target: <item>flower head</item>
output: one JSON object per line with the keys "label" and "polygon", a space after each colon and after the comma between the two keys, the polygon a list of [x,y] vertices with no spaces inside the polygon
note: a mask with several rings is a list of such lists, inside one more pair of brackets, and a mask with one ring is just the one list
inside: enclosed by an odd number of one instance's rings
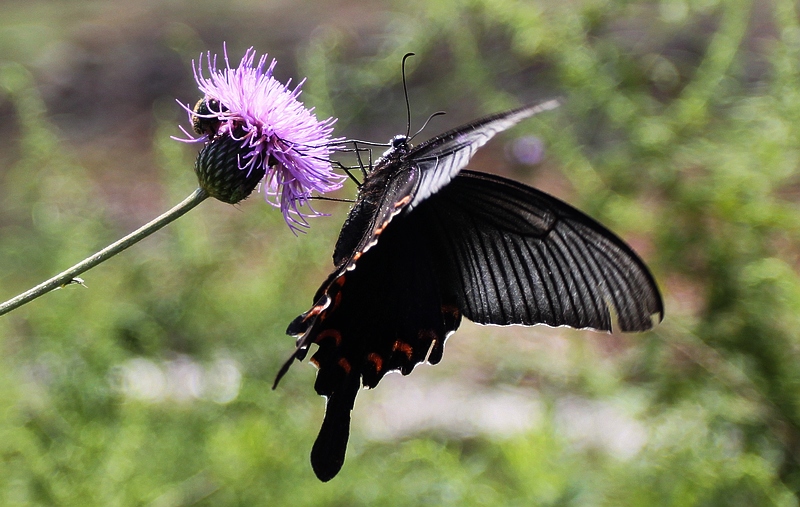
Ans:
{"label": "flower head", "polygon": [[263,178],[262,189],[268,202],[280,208],[289,227],[295,232],[309,225],[305,218],[321,215],[308,204],[313,192],[326,193],[340,188],[345,177],[333,172],[329,156],[341,147],[341,139],[331,137],[335,119],[318,120],[311,109],[305,107],[298,99],[303,81],[292,89],[272,77],[276,59],[267,66],[267,55],[262,56],[255,64],[256,51],[250,47],[237,67],[231,68],[226,49],[224,53],[225,67],[217,69],[216,56],[205,54],[209,78],[203,75],[203,55],[193,64],[195,79],[204,96],[192,110],[186,105],[196,137],[183,130],[187,137],[182,141],[207,143],[196,162],[196,169],[201,185],[213,196],[226,202],[237,202],[246,197]]}

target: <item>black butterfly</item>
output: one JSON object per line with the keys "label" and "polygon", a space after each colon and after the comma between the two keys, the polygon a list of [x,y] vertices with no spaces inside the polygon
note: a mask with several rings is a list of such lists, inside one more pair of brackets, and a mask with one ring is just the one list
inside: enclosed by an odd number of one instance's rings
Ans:
{"label": "black butterfly", "polygon": [[407,137],[399,134],[366,177],[339,236],[333,255],[335,269],[315,294],[313,307],[290,323],[287,333],[298,337],[297,349],[278,374],[276,385],[294,359],[303,360],[312,342],[319,345],[311,360],[319,368],[314,389],[328,398],[324,420],[310,457],[317,478],[327,482],[341,470],[349,437],[350,415],[360,386],[373,388],[388,371],[399,370],[406,376],[420,362],[438,363],[442,357],[445,339],[459,327],[462,316],[481,324],[539,324],[611,331],[610,307],[615,311],[621,331],[642,331],[652,328],[652,314],[663,316],[662,301],[654,279],[641,259],[618,237],[582,212],[534,188],[494,175],[462,170],[476,151],[497,133],[528,117],[558,105],[553,101],[489,116],[443,134],[412,148]]}

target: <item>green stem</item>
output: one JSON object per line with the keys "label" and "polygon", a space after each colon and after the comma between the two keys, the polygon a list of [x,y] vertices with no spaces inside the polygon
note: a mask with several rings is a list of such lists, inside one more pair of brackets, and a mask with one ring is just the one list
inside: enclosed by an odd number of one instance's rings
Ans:
{"label": "green stem", "polygon": [[117,254],[162,228],[186,213],[206,199],[209,195],[202,189],[198,188],[189,196],[173,208],[130,234],[101,250],[61,273],[29,290],[5,302],[0,305],[0,315],[5,314],[55,289],[75,282],[75,277]]}

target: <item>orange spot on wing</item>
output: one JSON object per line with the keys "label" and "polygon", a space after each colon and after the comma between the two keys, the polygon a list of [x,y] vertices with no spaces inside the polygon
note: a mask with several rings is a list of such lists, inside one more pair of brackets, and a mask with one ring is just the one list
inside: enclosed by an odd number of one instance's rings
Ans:
{"label": "orange spot on wing", "polygon": [[304,322],[315,316],[316,316],[322,312],[323,308],[323,306],[319,305],[312,307],[303,319],[303,323]]}
{"label": "orange spot on wing", "polygon": [[411,345],[399,340],[394,342],[393,347],[393,351],[398,351],[398,350],[402,352],[406,355],[408,359],[411,359],[413,353],[413,349]]}
{"label": "orange spot on wing", "polygon": [[376,372],[380,372],[382,368],[383,364],[383,359],[379,354],[375,353],[371,353],[367,356],[367,360],[373,364]]}
{"label": "orange spot on wing", "polygon": [[332,329],[326,329],[317,335],[314,343],[320,344],[324,340],[329,338],[333,338],[334,342],[337,347],[341,344],[342,338],[341,334],[338,330]]}
{"label": "orange spot on wing", "polygon": [[423,329],[418,332],[418,337],[419,339],[424,341],[425,340],[435,341],[438,337],[437,333],[435,331],[428,329]]}
{"label": "orange spot on wing", "polygon": [[347,374],[349,374],[351,370],[351,366],[349,362],[346,358],[343,357],[339,359],[338,364],[345,372]]}
{"label": "orange spot on wing", "polygon": [[405,196],[400,200],[396,203],[394,204],[394,208],[399,208],[409,203],[411,199],[411,196]]}
{"label": "orange spot on wing", "polygon": [[455,317],[459,316],[460,312],[459,308],[457,306],[453,305],[442,305],[441,308],[441,312],[444,314],[449,314],[454,316]]}
{"label": "orange spot on wing", "polygon": [[381,224],[381,226],[376,229],[375,232],[376,235],[380,235],[388,225],[390,221],[388,219]]}

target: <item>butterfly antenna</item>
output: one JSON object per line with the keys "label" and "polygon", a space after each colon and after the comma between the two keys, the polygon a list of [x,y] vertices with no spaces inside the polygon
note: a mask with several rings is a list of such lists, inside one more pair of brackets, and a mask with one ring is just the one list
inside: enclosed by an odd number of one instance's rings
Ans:
{"label": "butterfly antenna", "polygon": [[404,55],[403,57],[401,66],[404,94],[407,110],[407,132],[406,137],[408,138],[410,134],[410,105],[406,81],[405,65],[408,58],[415,55],[414,53],[410,52]]}
{"label": "butterfly antenna", "polygon": [[425,122],[421,128],[412,136],[408,139],[409,142],[413,140],[417,135],[421,133],[428,124],[433,118],[439,116],[444,115],[447,113],[444,111],[437,111],[429,116],[429,117]]}

